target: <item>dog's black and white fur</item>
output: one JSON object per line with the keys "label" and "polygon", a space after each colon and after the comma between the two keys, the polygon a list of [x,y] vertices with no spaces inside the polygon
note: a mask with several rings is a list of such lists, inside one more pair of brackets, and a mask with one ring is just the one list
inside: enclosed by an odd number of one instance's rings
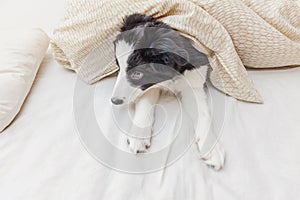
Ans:
{"label": "dog's black and white fur", "polygon": [[[154,111],[152,108],[157,102],[159,98],[161,88],[163,87],[178,94],[180,93],[182,105],[193,121],[198,149],[201,152],[209,131],[211,123],[211,118],[204,86],[206,80],[208,64],[208,60],[206,55],[196,50],[192,45],[190,40],[166,24],[152,17],[139,14],[133,14],[125,18],[121,31],[115,41],[115,47],[116,61],[120,68],[117,80],[111,100],[114,105],[123,105],[131,103],[135,103],[135,113],[133,122],[137,128],[133,128],[130,133],[133,136],[128,138],[129,147],[134,153],[145,152],[150,145],[154,115]],[[217,144],[209,154],[202,158],[206,164],[210,165],[216,170],[221,169],[224,163],[224,150]],[[190,98],[195,98],[198,103],[195,107],[190,105]]]}

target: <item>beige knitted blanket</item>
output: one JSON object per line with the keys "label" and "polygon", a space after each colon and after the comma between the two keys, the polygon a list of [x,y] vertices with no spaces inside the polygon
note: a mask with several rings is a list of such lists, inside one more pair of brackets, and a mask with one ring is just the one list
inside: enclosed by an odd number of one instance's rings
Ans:
{"label": "beige knitted blanket", "polygon": [[210,64],[213,70],[210,75],[210,80],[215,87],[227,94],[244,101],[261,103],[262,99],[247,74],[245,66],[255,68],[264,68],[300,65],[300,0],[101,0],[71,0],[67,8],[65,16],[60,24],[56,27],[52,41],[55,59],[67,68],[75,70],[84,81],[91,84],[113,73],[118,70],[114,60],[114,54],[113,41],[120,28],[123,16],[135,13],[135,12],[151,15],[168,24],[193,40],[195,47],[209,55]]}

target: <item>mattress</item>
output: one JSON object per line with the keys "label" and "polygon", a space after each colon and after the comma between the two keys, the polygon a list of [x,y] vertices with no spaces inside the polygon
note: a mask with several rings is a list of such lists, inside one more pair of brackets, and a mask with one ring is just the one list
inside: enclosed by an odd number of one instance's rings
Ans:
{"label": "mattress", "polygon": [[[46,55],[30,93],[21,111],[10,127],[0,134],[0,199],[11,200],[84,199],[94,200],[103,199],[115,200],[124,199],[175,199],[236,200],[259,199],[263,200],[276,199],[298,199],[300,192],[300,127],[299,123],[300,103],[300,68],[276,70],[250,70],[249,74],[264,100],[264,105],[241,102],[220,93],[209,85],[214,116],[214,124],[220,138],[220,142],[226,151],[226,164],[223,170],[216,172],[206,167],[199,159],[195,145],[191,146],[165,168],[153,168],[145,173],[137,173],[121,167],[114,167],[100,160],[92,148],[94,143],[83,138],[89,133],[80,131],[79,124],[85,124],[88,128],[90,118],[85,117],[85,111],[92,106],[95,112],[94,117],[103,127],[106,139],[116,146],[121,143],[120,150],[127,151],[125,137],[116,134],[110,126],[112,117],[122,115],[110,111],[109,100],[115,77],[108,78],[95,85],[81,91],[84,95],[90,88],[92,92],[93,105],[81,99],[76,96],[81,83],[74,73],[63,68],[56,63],[49,51]],[[1,2],[0,17],[10,21],[1,21],[1,27],[12,26],[41,26],[51,37],[51,30],[62,15],[64,4],[57,0],[51,2],[34,0],[19,2],[14,0]],[[170,133],[174,130],[178,113],[178,103],[173,99],[166,100],[162,99],[161,103],[166,107],[157,113],[158,120],[166,114],[170,116],[162,132]],[[152,140],[152,151],[165,147],[172,135],[162,134]],[[181,126],[186,130],[189,125],[183,121]]]}

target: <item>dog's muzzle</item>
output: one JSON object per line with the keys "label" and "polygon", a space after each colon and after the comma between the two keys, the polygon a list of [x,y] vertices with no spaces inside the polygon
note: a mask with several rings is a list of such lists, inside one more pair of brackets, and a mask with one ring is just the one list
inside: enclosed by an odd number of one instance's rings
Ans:
{"label": "dog's muzzle", "polygon": [[115,105],[120,105],[124,103],[124,100],[120,98],[116,97],[112,97],[111,100],[111,102]]}

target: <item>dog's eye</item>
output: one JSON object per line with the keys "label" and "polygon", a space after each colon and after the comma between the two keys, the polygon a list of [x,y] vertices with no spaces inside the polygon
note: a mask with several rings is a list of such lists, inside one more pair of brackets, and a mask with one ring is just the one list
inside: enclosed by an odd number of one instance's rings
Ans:
{"label": "dog's eye", "polygon": [[135,72],[131,73],[130,78],[131,76],[131,79],[135,80],[139,80],[143,78],[144,74],[143,73],[138,71],[133,71]]}
{"label": "dog's eye", "polygon": [[162,59],[165,65],[169,65],[170,64],[170,60],[168,56],[164,56]]}

